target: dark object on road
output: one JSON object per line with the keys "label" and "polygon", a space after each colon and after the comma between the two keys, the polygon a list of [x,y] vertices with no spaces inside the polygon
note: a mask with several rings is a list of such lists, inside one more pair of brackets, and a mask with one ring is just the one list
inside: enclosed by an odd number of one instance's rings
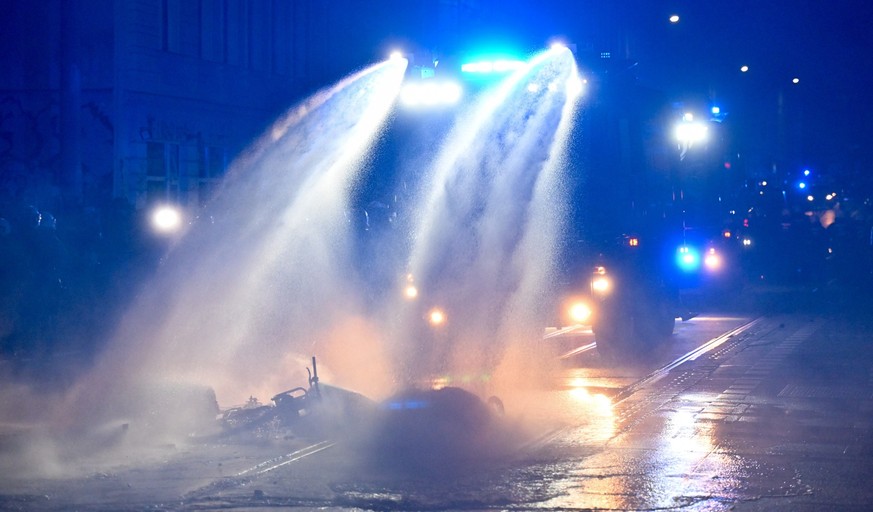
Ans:
{"label": "dark object on road", "polygon": [[381,405],[375,441],[377,456],[384,461],[394,464],[439,470],[447,465],[466,464],[491,458],[500,451],[501,446],[505,446],[502,426],[503,404],[497,397],[491,397],[486,401],[467,391],[453,386],[439,389],[409,390],[395,395]]}
{"label": "dark object on road", "polygon": [[267,436],[290,433],[299,436],[336,434],[352,425],[358,425],[371,419],[376,409],[375,403],[359,393],[320,383],[317,371],[316,357],[312,356],[312,369],[307,368],[308,378],[307,387],[296,387],[272,396],[273,405],[262,405],[253,398],[244,406],[233,408],[222,413],[220,420],[225,434],[241,434],[245,433]]}

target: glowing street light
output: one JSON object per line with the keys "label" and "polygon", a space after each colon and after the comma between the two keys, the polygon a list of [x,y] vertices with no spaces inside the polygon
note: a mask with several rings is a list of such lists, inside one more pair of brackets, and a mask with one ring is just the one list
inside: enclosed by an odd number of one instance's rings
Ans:
{"label": "glowing street light", "polygon": [[745,73],[749,71],[749,66],[745,65],[743,65],[740,67],[740,71],[743,73]]}
{"label": "glowing street light", "polygon": [[182,219],[181,214],[177,208],[168,205],[164,205],[156,208],[153,212],[151,218],[152,225],[157,232],[167,234],[175,232],[181,227]]}
{"label": "glowing street light", "polygon": [[680,20],[680,19],[679,15],[674,14],[669,17],[669,21],[674,24],[679,22]]}

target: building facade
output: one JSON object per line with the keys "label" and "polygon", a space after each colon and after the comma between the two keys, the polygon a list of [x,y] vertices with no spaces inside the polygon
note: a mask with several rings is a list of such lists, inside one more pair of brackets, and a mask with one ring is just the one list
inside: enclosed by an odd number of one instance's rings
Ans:
{"label": "building facade", "polygon": [[202,201],[234,155],[264,127],[272,117],[320,79],[315,41],[328,30],[323,25],[329,20],[323,2],[220,0],[57,0],[44,2],[12,2],[2,25],[5,73],[0,76],[0,162],[2,195],[55,208],[98,202],[110,197],[123,197],[140,208],[154,201],[172,201],[188,206]]}
{"label": "building facade", "polygon": [[0,21],[0,59],[5,73],[0,74],[0,198],[53,210],[100,204],[121,197],[140,209],[164,200],[192,208],[205,201],[232,159],[286,109],[306,95],[359,68],[380,59],[388,42],[413,40],[424,31],[454,33],[477,12],[479,2],[468,0],[424,0],[419,2],[339,0],[3,0],[5,14]]}

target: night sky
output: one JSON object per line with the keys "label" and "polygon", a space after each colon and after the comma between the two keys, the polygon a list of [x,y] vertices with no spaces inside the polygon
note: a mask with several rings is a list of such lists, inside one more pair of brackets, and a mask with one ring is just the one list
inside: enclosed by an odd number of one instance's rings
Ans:
{"label": "night sky", "polygon": [[[457,33],[440,32],[437,20],[429,24],[423,3],[399,2],[397,12],[417,8],[425,20],[421,26],[401,16],[372,21],[365,33],[375,41],[400,41],[452,51],[463,51],[489,44],[524,50],[543,48],[556,37],[595,49],[624,50],[636,67],[640,83],[662,91],[674,102],[703,100],[722,105],[746,139],[759,146],[775,145],[776,117],[781,115],[782,129],[793,134],[791,165],[838,169],[863,167],[873,161],[873,124],[868,120],[871,104],[873,33],[873,2],[849,1],[826,2],[806,0],[624,1],[551,0],[541,1],[483,1],[481,18],[463,25]],[[669,23],[672,13],[680,16],[679,23]],[[750,66],[747,74],[739,71],[743,65]]]}

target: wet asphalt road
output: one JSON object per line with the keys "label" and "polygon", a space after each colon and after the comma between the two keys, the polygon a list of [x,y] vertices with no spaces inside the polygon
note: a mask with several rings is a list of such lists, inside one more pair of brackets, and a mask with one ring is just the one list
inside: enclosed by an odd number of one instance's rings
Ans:
{"label": "wet asphalt road", "polygon": [[549,498],[536,506],[548,509],[686,510],[869,510],[873,500],[873,438],[870,431],[873,405],[873,331],[867,318],[797,314],[764,317],[742,332],[695,359],[631,388],[630,394],[617,393],[601,423],[602,441],[586,439],[593,429],[567,429],[549,444],[553,459],[540,463]]}
{"label": "wet asphalt road", "polygon": [[[594,350],[583,350],[562,360],[562,370],[533,390],[505,398],[508,423],[525,426],[508,451],[484,462],[468,461],[415,469],[373,465],[348,443],[296,437],[240,444],[215,442],[182,446],[145,447],[113,461],[78,461],[72,471],[53,479],[24,473],[4,465],[0,482],[0,508],[7,510],[203,510],[260,508],[410,510],[870,510],[873,500],[873,319],[864,305],[846,301],[846,296],[811,299],[798,308],[781,308],[782,296],[767,303],[765,316],[712,313],[678,325],[671,342],[625,365],[605,364]],[[558,354],[591,344],[589,333],[543,348]]]}

